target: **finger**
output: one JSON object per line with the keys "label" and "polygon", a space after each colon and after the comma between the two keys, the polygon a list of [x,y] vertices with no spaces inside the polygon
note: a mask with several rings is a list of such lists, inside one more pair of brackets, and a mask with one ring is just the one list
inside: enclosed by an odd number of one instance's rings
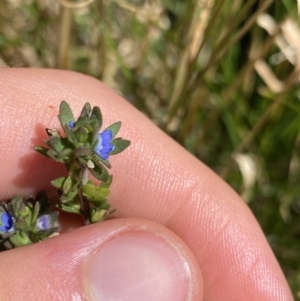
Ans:
{"label": "finger", "polygon": [[100,301],[105,300],[142,301],[165,300],[163,301],[202,300],[202,281],[197,262],[191,252],[183,242],[169,230],[152,222],[142,220],[126,219],[118,219],[81,228],[63,235],[26,247],[3,252],[0,257],[0,270],[6,272],[0,276],[0,300],[12,301],[17,300],[50,300],[87,300]]}
{"label": "finger", "polygon": [[1,71],[3,80],[0,84],[0,95],[5,104],[1,114],[0,123],[3,134],[1,139],[6,143],[2,153],[4,172],[1,179],[3,196],[9,196],[16,191],[23,194],[33,192],[33,189],[45,188],[49,180],[60,174],[57,166],[32,151],[33,143],[41,143],[44,127],[58,127],[57,108],[62,99],[68,100],[77,115],[85,101],[89,101],[93,105],[100,105],[106,125],[121,119],[123,123],[120,135],[132,141],[132,145],[124,153],[112,158],[114,181],[110,200],[113,206],[118,209],[118,216],[147,218],[165,225],[180,236],[188,245],[194,253],[200,265],[204,281],[204,292],[205,300],[243,300],[246,295],[248,300],[292,300],[289,289],[281,271],[254,217],[242,201],[220,178],[159,130],[139,112],[112,91],[94,79],[73,73],[49,70],[14,70],[6,69]]}

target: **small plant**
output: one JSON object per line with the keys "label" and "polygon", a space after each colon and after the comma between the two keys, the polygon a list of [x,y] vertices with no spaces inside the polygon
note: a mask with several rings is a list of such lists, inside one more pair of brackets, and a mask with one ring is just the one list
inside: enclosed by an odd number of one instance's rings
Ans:
{"label": "small plant", "polygon": [[[99,107],[91,107],[89,103],[85,104],[78,119],[76,120],[69,105],[66,101],[61,101],[58,117],[63,131],[63,134],[57,129],[46,129],[48,139],[44,141],[46,147],[36,146],[35,150],[41,154],[57,162],[64,164],[68,174],[50,182],[57,190],[59,198],[57,202],[50,202],[45,191],[39,192],[35,198],[24,199],[19,195],[0,206],[0,249],[4,250],[22,246],[37,242],[59,233],[59,226],[57,220],[59,211],[64,211],[82,215],[86,224],[94,223],[105,219],[113,213],[107,199],[110,192],[110,187],[113,178],[108,171],[111,166],[109,157],[123,151],[130,145],[130,141],[116,137],[121,126],[121,122],[117,122],[101,131],[102,123],[102,115]],[[88,177],[89,173],[101,182],[96,186]]]}

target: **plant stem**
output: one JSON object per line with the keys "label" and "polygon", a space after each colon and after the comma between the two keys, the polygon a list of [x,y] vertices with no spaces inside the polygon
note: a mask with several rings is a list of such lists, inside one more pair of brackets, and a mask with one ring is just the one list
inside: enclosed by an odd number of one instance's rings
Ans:
{"label": "plant stem", "polygon": [[71,22],[71,8],[66,7],[62,7],[61,10],[61,26],[59,41],[58,46],[57,63],[57,67],[63,69],[68,69],[69,65],[68,55],[68,51],[70,47]]}

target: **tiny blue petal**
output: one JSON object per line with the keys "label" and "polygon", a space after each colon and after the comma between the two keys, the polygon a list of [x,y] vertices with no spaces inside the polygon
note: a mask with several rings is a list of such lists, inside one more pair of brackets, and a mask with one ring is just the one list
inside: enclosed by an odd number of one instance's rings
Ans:
{"label": "tiny blue petal", "polygon": [[51,228],[51,219],[50,215],[46,214],[41,216],[37,219],[36,225],[36,229],[41,230],[47,230]]}
{"label": "tiny blue petal", "polygon": [[110,130],[106,130],[98,134],[98,142],[94,150],[97,155],[101,158],[105,160],[107,160],[109,157],[110,152],[114,149],[114,145],[112,143],[113,138],[112,131]]}
{"label": "tiny blue petal", "polygon": [[5,212],[1,214],[1,222],[0,231],[7,233],[14,231],[14,219],[12,215],[6,212]]}
{"label": "tiny blue petal", "polygon": [[69,124],[68,124],[70,129],[74,129],[73,128],[75,124],[75,122],[74,121],[70,121]]}

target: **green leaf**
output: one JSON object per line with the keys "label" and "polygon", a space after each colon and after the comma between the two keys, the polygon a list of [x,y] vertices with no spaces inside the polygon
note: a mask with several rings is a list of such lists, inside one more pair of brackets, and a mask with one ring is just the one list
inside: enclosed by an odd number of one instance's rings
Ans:
{"label": "green leaf", "polygon": [[80,126],[74,133],[73,135],[78,142],[82,143],[87,142],[88,137],[89,133],[87,129],[83,126]]}
{"label": "green leaf", "polygon": [[113,179],[113,175],[109,175],[109,177],[107,181],[106,182],[102,182],[99,186],[109,188],[112,183]]}
{"label": "green leaf", "polygon": [[51,227],[55,226],[56,223],[58,218],[59,213],[57,211],[55,212],[51,212],[47,214],[50,216],[50,221]]}
{"label": "green leaf", "polygon": [[60,204],[60,209],[66,212],[80,214],[80,205],[76,204],[62,204],[64,203]]}
{"label": "green leaf", "polygon": [[47,152],[47,156],[50,158],[54,159],[55,161],[62,162],[65,160],[58,158],[58,156],[57,152],[51,149],[50,148]]}
{"label": "green leaf", "polygon": [[58,178],[54,180],[51,181],[51,183],[55,188],[62,189],[63,185],[64,181],[65,183],[66,178],[65,177],[62,177]]}
{"label": "green leaf", "polygon": [[109,176],[108,171],[104,167],[97,164],[95,164],[95,166],[93,169],[89,169],[89,170],[94,177],[101,181],[106,182],[109,180]]}
{"label": "green leaf", "polygon": [[22,221],[26,222],[26,224],[30,224],[32,220],[32,211],[30,207],[25,205],[25,203],[23,203],[22,207],[21,205],[18,211],[15,211],[15,217],[18,218],[19,222]]}
{"label": "green leaf", "polygon": [[89,117],[90,117],[91,109],[90,103],[87,102],[87,104],[86,102],[81,112],[80,117],[80,118]]}
{"label": "green leaf", "polygon": [[69,191],[61,196],[60,199],[61,201],[66,203],[71,201],[75,198],[78,193],[79,186],[75,185],[71,187]]}
{"label": "green leaf", "polygon": [[43,147],[37,146],[35,146],[34,149],[41,154],[49,158],[51,158],[48,154],[49,149]]}
{"label": "green leaf", "polygon": [[115,138],[115,137],[119,131],[121,126],[121,122],[119,121],[115,123],[106,128],[105,130],[110,130],[112,133],[113,138]]}
{"label": "green leaf", "polygon": [[97,127],[99,132],[100,128],[101,130],[102,124],[102,120],[103,122],[102,115],[100,108],[97,106],[95,106],[95,108],[94,106],[91,114],[91,117],[95,117],[97,121],[98,125]]}
{"label": "green leaf", "polygon": [[108,214],[107,210],[99,209],[101,210],[97,210],[92,213],[91,219],[92,223],[95,223],[103,220],[106,219],[109,214]]}
{"label": "green leaf", "polygon": [[14,246],[18,247],[28,245],[32,243],[32,242],[26,233],[22,231],[16,231],[16,232],[12,237],[11,235],[10,240]]}
{"label": "green leaf", "polygon": [[108,185],[101,185],[97,187],[94,185],[89,183],[83,186],[82,187],[82,191],[84,196],[94,201],[106,201],[105,197],[106,198],[109,195],[110,191],[107,186]]}
{"label": "green leaf", "polygon": [[78,188],[75,186],[73,186],[71,190],[67,193],[61,196],[61,201],[65,203],[72,201],[78,193]]}
{"label": "green leaf", "polygon": [[60,120],[61,126],[65,129],[66,125],[67,127],[70,121],[76,122],[74,117],[71,109],[67,102],[63,100],[60,105],[58,119]]}
{"label": "green leaf", "polygon": [[[81,147],[77,149],[75,153],[75,157],[83,157],[89,156],[91,154],[91,150],[87,147]],[[85,166],[86,163],[86,160],[81,161],[81,159],[79,158],[80,162],[83,162]]]}
{"label": "green leaf", "polygon": [[65,145],[64,147],[63,141],[60,137],[52,136],[49,139],[49,140],[47,144],[52,147],[55,151],[59,152],[64,149]]}
{"label": "green leaf", "polygon": [[111,168],[111,164],[110,164],[109,160],[105,160],[95,154],[93,157],[94,158],[93,162],[97,164],[96,165],[102,166],[101,165],[101,164],[105,165],[107,168]]}
{"label": "green leaf", "polygon": [[70,157],[71,154],[72,156],[72,149],[66,149],[68,148],[64,149],[57,154],[56,156],[58,160],[66,161],[70,160],[71,155]]}
{"label": "green leaf", "polygon": [[15,211],[15,212],[19,210],[20,206],[23,205],[23,200],[21,196],[19,195],[15,195],[17,196],[14,196],[10,202],[11,203],[5,204],[3,205],[5,206],[7,206],[11,209],[9,210]]}
{"label": "green leaf", "polygon": [[106,210],[108,210],[112,207],[111,206],[108,202],[107,199],[106,201],[101,203],[99,208]]}
{"label": "green leaf", "polygon": [[39,214],[41,207],[39,202],[35,202],[34,210],[33,211],[32,218],[31,222],[34,223],[35,223]]}
{"label": "green leaf", "polygon": [[63,189],[63,193],[66,194],[69,192],[73,184],[71,177],[67,177],[65,181],[64,180]]}
{"label": "green leaf", "polygon": [[28,231],[30,231],[31,225],[31,220],[28,220],[28,217],[27,219],[19,218],[20,219],[16,219],[16,226],[15,226],[17,230]]}
{"label": "green leaf", "polygon": [[114,155],[119,153],[123,151],[129,146],[131,142],[129,140],[125,140],[121,138],[114,139],[112,143],[115,147],[111,153],[110,151],[110,155]]}

